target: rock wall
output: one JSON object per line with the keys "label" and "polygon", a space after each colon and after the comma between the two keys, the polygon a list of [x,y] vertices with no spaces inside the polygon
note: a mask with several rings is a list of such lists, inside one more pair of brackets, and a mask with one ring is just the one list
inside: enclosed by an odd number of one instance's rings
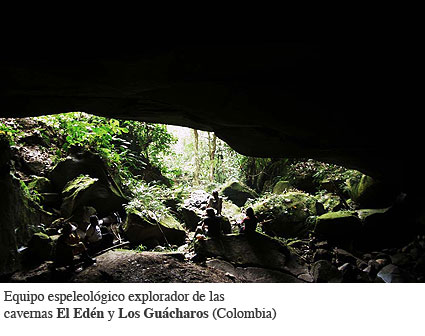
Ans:
{"label": "rock wall", "polygon": [[21,262],[18,250],[22,246],[27,244],[40,222],[41,214],[37,211],[24,191],[19,180],[12,175],[10,171],[10,158],[9,145],[5,139],[0,137],[0,215],[0,275],[10,273],[16,270],[21,266]]}

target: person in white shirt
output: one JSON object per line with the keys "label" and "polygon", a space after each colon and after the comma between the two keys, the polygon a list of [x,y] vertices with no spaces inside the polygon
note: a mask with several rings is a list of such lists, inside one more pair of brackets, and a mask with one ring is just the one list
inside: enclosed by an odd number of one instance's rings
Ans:
{"label": "person in white shirt", "polygon": [[218,191],[213,191],[212,195],[208,200],[208,208],[212,208],[215,209],[218,216],[221,216],[222,212],[222,201],[223,203],[222,197],[219,197]]}
{"label": "person in white shirt", "polygon": [[97,250],[101,247],[102,239],[102,232],[99,224],[99,220],[97,216],[93,215],[94,216],[90,216],[90,224],[87,228],[85,238],[88,244],[88,247],[92,252]]}

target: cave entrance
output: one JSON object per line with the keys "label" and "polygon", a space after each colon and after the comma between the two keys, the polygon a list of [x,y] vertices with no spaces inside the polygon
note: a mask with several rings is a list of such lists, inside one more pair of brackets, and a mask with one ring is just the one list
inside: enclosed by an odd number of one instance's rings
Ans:
{"label": "cave entrance", "polygon": [[[10,198],[3,204],[4,212],[10,214],[10,223],[2,225],[2,231],[11,238],[13,246],[6,246],[4,252],[15,250],[13,257],[23,254],[31,265],[53,258],[54,249],[68,224],[77,232],[83,244],[91,245],[85,238],[95,216],[105,243],[88,250],[92,256],[98,255],[110,278],[101,280],[131,281],[131,270],[137,269],[140,277],[150,276],[152,281],[172,281],[159,275],[157,268],[165,263],[180,272],[181,279],[204,280],[201,269],[184,263],[199,255],[227,260],[228,265],[216,261],[210,265],[214,269],[245,267],[259,267],[264,269],[250,280],[264,279],[264,272],[281,271],[290,250],[310,264],[324,259],[338,266],[346,252],[388,248],[386,254],[398,254],[397,246],[411,237],[411,231],[402,236],[395,225],[399,215],[392,212],[400,192],[357,171],[309,159],[269,158],[248,157],[238,153],[212,132],[176,126],[100,117],[81,112],[27,118],[0,120],[0,133],[5,155],[2,164],[12,174],[2,177]],[[222,231],[230,237],[225,252],[212,245],[206,250],[195,250],[198,226],[205,216],[207,208],[214,204],[215,190],[220,200],[220,210],[216,209]],[[253,243],[238,234],[249,208],[253,209],[259,223],[255,230],[261,237]],[[289,280],[314,281],[306,267],[302,276],[291,273]],[[116,265],[131,259],[131,264],[121,276]],[[81,279],[88,281],[100,280],[94,271],[83,274]],[[235,246],[247,251],[244,259],[233,255]],[[6,273],[21,266],[4,263],[2,272]],[[214,274],[218,281],[235,281],[219,272]],[[270,237],[285,245],[285,249],[280,251]],[[283,281],[284,275],[278,272],[272,280]],[[265,256],[269,253],[275,255],[273,263]],[[74,260],[86,262],[80,255]],[[356,271],[364,266],[360,261]],[[152,267],[138,267],[151,263]],[[238,280],[248,277],[246,272]],[[119,252],[118,247],[128,252]]]}

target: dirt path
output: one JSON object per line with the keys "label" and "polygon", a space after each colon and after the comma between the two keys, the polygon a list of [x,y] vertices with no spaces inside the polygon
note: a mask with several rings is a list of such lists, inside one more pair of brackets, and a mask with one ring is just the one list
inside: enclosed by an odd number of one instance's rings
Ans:
{"label": "dirt path", "polygon": [[87,267],[79,273],[72,273],[61,268],[55,271],[51,270],[48,263],[45,263],[36,268],[30,270],[17,272],[7,281],[16,282],[97,282],[102,283],[106,282],[127,283],[135,282],[154,283],[189,283],[193,282],[212,283],[226,283],[238,281],[222,271],[183,260],[183,255],[181,254],[146,252],[138,252],[123,250],[114,250],[105,253],[97,257],[97,264]]}
{"label": "dirt path", "polygon": [[118,250],[120,251],[110,251],[98,257],[96,265],[87,268],[77,275],[72,281],[79,282],[139,282],[162,283],[171,283],[176,282],[180,283],[195,282],[232,282],[232,280],[221,271],[180,260],[173,256],[159,253],[150,252],[136,253],[138,252]]}

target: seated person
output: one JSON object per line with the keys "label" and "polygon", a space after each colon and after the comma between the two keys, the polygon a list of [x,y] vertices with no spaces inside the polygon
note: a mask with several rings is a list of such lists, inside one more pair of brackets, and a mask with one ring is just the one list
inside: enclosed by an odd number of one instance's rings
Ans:
{"label": "seated person", "polygon": [[102,232],[99,224],[99,220],[97,216],[93,215],[94,216],[90,216],[90,223],[86,230],[85,239],[88,245],[88,247],[91,253],[97,252],[97,251],[101,250],[102,238]]}
{"label": "seated person", "polygon": [[100,226],[104,221],[97,219],[99,218],[95,215],[90,216],[90,224],[87,228],[85,236],[86,241],[88,244],[89,249],[91,253],[94,253],[113,245],[113,235],[106,226]]}
{"label": "seated person", "polygon": [[219,191],[213,191],[212,196],[209,197],[208,204],[207,208],[212,208],[216,210],[218,216],[221,216],[222,212],[222,197],[219,197],[218,192]]}
{"label": "seated person", "polygon": [[249,234],[255,232],[258,222],[258,220],[254,213],[253,209],[250,207],[246,209],[246,216],[242,221],[240,225],[240,233],[245,233]]}
{"label": "seated person", "polygon": [[218,217],[216,216],[215,211],[213,208],[207,208],[206,211],[206,216],[200,223],[201,225],[196,229],[195,234],[196,239],[200,240],[205,238],[205,236],[212,237],[216,237],[220,235],[221,233],[220,221]]}
{"label": "seated person", "polygon": [[76,231],[77,227],[67,222],[60,232],[61,234],[57,241],[56,245],[55,254],[55,260],[54,265],[55,267],[64,266],[70,267],[73,271],[75,265],[74,264],[74,256],[80,254],[81,254],[81,259],[87,264],[92,264],[96,262],[96,260],[91,258],[88,254],[85,245],[81,242],[79,237]]}

